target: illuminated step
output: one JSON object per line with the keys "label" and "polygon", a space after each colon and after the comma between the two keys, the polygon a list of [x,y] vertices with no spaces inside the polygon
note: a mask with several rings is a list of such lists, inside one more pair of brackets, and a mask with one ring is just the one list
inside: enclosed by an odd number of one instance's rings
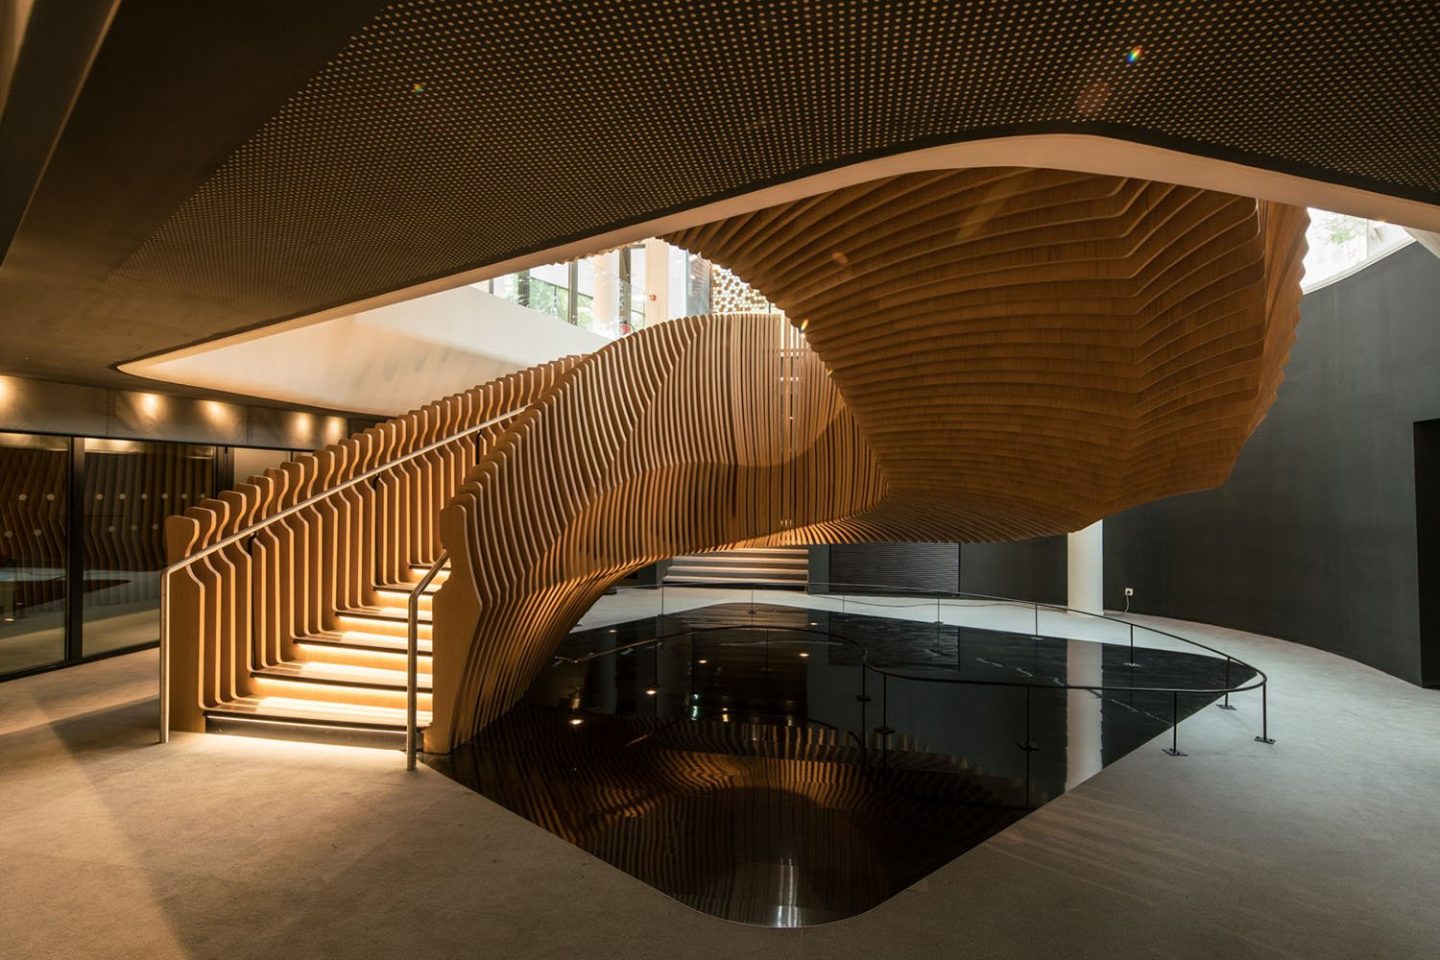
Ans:
{"label": "illuminated step", "polygon": [[[205,711],[210,716],[229,715],[275,720],[391,728],[403,731],[406,717],[405,709],[272,696],[253,696],[228,702],[223,708]],[[431,713],[427,710],[417,711],[417,726],[424,727],[431,723]]]}
{"label": "illuminated step", "polygon": [[[365,630],[354,630],[348,629],[340,632],[299,641],[299,645],[329,645],[348,648],[365,649],[383,652],[404,654],[407,650],[407,639],[403,631],[399,633],[384,633]],[[432,651],[432,644],[426,624],[421,626],[417,641],[417,649],[422,656],[429,656]]]}
{"label": "illuminated step", "polygon": [[[410,566],[411,582],[417,582],[428,572],[429,568],[424,566]],[[437,586],[444,583],[450,576],[450,569],[447,567],[438,571],[430,586]]]}
{"label": "illuminated step", "polygon": [[[410,590],[390,587],[381,587],[376,589],[376,598],[381,608],[396,608],[402,611],[407,611],[410,598]],[[428,590],[419,597],[419,610],[423,613],[432,609],[434,590]]]}
{"label": "illuminated step", "polygon": [[[396,638],[379,638],[383,640],[397,641],[393,647],[351,642],[338,638],[314,638],[297,642],[296,649],[299,659],[306,662],[327,663],[405,671],[408,657],[404,641]],[[421,674],[429,674],[432,669],[432,658],[428,641],[418,644],[417,669]]]}
{"label": "illuminated step", "polygon": [[[406,690],[407,676],[404,668],[394,669],[305,660],[274,665],[255,671],[255,676],[292,681],[319,683],[343,687],[348,686],[385,690]],[[426,691],[430,690],[431,678],[427,671],[417,676],[417,689]]]}
{"label": "illuminated step", "polygon": [[[408,619],[406,615],[392,616],[379,611],[351,612],[340,614],[337,618],[341,635],[358,634],[398,637],[404,639],[408,632]],[[432,635],[432,625],[427,612],[422,611],[417,622],[417,636],[422,640],[428,640]]]}

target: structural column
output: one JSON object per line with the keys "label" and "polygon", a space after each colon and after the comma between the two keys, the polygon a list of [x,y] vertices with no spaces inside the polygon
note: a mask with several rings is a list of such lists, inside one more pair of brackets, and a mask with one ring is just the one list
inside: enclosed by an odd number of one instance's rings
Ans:
{"label": "structural column", "polygon": [[1099,521],[1067,536],[1067,568],[1068,590],[1067,606],[1073,609],[1097,614],[1103,612],[1103,521]]}
{"label": "structural column", "polygon": [[[1066,738],[1066,791],[1071,790],[1101,770],[1103,766],[1102,710],[1104,701],[1088,689],[1071,689],[1066,692],[1067,717]],[[1071,687],[1098,688],[1103,684],[1103,643],[1072,639],[1067,645],[1067,682]]]}
{"label": "structural column", "polygon": [[618,307],[618,269],[620,252],[612,250],[591,258],[594,268],[594,289],[592,305],[593,331],[608,336],[618,336],[617,323],[619,314]]}
{"label": "structural column", "polygon": [[669,317],[668,294],[668,245],[660,240],[651,238],[644,241],[645,273],[646,284],[644,310],[646,327],[651,327],[663,322]]}

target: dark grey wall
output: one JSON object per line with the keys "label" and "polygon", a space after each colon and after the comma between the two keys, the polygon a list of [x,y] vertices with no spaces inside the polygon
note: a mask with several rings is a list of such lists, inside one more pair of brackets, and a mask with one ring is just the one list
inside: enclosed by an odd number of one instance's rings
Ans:
{"label": "dark grey wall", "polygon": [[1066,537],[1060,536],[1006,543],[982,544],[964,544],[961,548],[960,588],[962,592],[1058,604],[1065,603],[1067,587]]}
{"label": "dark grey wall", "polygon": [[[836,545],[828,548],[828,579],[831,584],[873,585],[901,589],[955,592],[958,588],[960,573],[960,550],[957,544],[860,544],[856,545]],[[819,565],[812,550],[810,579],[812,592],[825,592],[825,585],[818,580]]]}
{"label": "dark grey wall", "polygon": [[1415,243],[1356,274],[1307,295],[1279,399],[1246,446],[1230,479],[1217,490],[1163,500],[1105,520],[1106,605],[1123,606],[1123,587],[1134,586],[1133,610],[1225,625],[1301,642],[1359,660],[1413,682],[1421,682],[1414,443],[1416,422],[1440,417],[1440,260]]}

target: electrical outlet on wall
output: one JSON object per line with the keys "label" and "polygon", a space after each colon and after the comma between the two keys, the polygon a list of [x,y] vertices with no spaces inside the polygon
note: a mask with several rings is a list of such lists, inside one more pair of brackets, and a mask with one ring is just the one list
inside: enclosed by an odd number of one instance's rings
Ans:
{"label": "electrical outlet on wall", "polygon": [[1129,597],[1133,597],[1134,593],[1134,589],[1131,587],[1126,587],[1124,590],[1124,594],[1127,598]]}

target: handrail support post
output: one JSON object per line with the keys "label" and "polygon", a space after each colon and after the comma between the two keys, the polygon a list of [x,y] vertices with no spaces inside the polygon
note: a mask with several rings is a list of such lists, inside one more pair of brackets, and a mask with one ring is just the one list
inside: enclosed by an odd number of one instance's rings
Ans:
{"label": "handrail support post", "polygon": [[1237,708],[1230,703],[1231,673],[1230,668],[1232,659],[1227,653],[1225,663],[1225,680],[1224,685],[1226,689],[1223,700],[1219,707],[1222,710],[1232,711]]}
{"label": "handrail support post", "polygon": [[407,634],[407,646],[406,727],[405,732],[406,770],[410,771],[416,769],[418,712],[418,633],[420,600],[428,586],[448,562],[448,551],[442,549],[438,557],[412,590],[408,599]]}
{"label": "handrail support post", "polygon": [[1260,687],[1262,695],[1262,732],[1260,736],[1254,737],[1255,741],[1269,745],[1273,745],[1276,741],[1268,735],[1268,682],[1262,682]]}
{"label": "handrail support post", "polygon": [[1178,712],[1178,690],[1172,690],[1172,747],[1164,749],[1165,753],[1173,757],[1182,757],[1187,755],[1178,750],[1178,725],[1179,721]]}

